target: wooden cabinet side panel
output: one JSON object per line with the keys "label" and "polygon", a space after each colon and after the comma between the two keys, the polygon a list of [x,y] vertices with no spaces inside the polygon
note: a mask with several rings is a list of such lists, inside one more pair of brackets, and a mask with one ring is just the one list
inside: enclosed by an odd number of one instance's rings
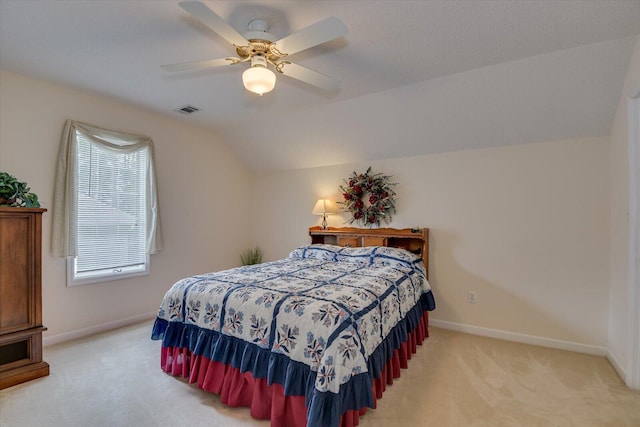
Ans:
{"label": "wooden cabinet side panel", "polygon": [[0,215],[0,333],[4,333],[35,326],[35,288],[33,284],[35,278],[34,263],[34,215]]}
{"label": "wooden cabinet side panel", "polygon": [[[33,215],[33,230],[31,237],[33,251],[31,252],[32,258],[32,281],[33,285],[32,292],[33,297],[32,306],[32,327],[38,327],[42,326],[42,241],[42,213],[38,213]],[[41,344],[40,346],[40,355],[41,353]]]}

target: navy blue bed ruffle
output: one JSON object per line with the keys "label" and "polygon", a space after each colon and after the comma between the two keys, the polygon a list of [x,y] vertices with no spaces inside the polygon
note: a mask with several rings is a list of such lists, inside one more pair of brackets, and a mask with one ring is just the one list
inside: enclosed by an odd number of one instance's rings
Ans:
{"label": "navy blue bed ruffle", "polygon": [[194,325],[168,321],[160,318],[155,319],[151,339],[162,340],[162,347],[186,348],[193,354],[237,368],[242,372],[250,372],[254,378],[267,379],[268,384],[278,383],[282,385],[286,396],[304,396],[308,410],[308,427],[337,426],[342,413],[367,407],[373,407],[375,402],[372,390],[373,380],[381,377],[385,364],[407,339],[409,335],[418,325],[425,311],[435,310],[435,301],[430,290],[421,296],[420,300],[392,330],[371,355],[367,362],[368,371],[351,377],[349,381],[341,385],[339,394],[318,391],[315,387],[316,372],[312,371],[308,365],[292,360],[281,354],[271,352],[252,343],[211,330],[200,328]]}

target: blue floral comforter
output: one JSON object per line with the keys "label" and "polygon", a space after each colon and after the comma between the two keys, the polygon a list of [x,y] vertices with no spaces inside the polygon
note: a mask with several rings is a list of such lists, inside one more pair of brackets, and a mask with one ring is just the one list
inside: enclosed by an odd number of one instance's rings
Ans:
{"label": "blue floral comforter", "polygon": [[188,347],[192,352],[252,373],[254,377],[282,384],[287,395],[305,395],[308,409],[308,426],[336,426],[341,414],[348,410],[373,406],[372,381],[377,378],[394,349],[406,340],[408,334],[417,324],[424,311],[435,309],[435,303],[425,276],[424,265],[419,257],[405,250],[386,247],[347,248],[329,245],[310,245],[293,250],[287,259],[190,277],[177,282],[166,294],[161,304],[152,335],[152,339],[163,339],[163,346]]}

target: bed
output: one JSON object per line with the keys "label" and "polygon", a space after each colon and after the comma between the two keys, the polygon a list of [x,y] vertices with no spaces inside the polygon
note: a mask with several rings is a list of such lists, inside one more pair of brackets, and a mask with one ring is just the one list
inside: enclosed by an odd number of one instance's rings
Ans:
{"label": "bed", "polygon": [[218,394],[225,405],[249,407],[254,418],[271,420],[271,427],[349,427],[358,425],[360,416],[369,408],[373,408],[388,384],[392,383],[428,335],[428,312],[436,308],[427,277],[428,255],[428,229],[371,229],[310,227],[311,244],[294,249],[287,258],[261,264],[188,277],[177,282],[165,294],[153,327],[152,339],[161,340],[161,369],[167,373],[185,378],[204,390]]}

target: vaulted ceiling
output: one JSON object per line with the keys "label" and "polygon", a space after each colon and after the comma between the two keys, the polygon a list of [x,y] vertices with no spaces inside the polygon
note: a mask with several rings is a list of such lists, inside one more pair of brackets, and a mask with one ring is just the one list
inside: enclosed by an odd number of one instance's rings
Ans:
{"label": "vaulted ceiling", "polygon": [[[202,1],[242,34],[252,19],[264,19],[278,39],[330,16],[338,16],[348,28],[348,35],[291,56],[293,62],[342,80],[339,91],[326,92],[279,74],[275,90],[261,97],[245,91],[240,77],[246,64],[182,73],[167,73],[159,67],[164,64],[234,56],[231,44],[186,13],[175,1],[67,0],[0,0],[0,69],[107,95],[214,130],[252,171],[301,168],[503,145],[609,135],[631,55],[640,35],[640,1],[636,0],[530,0],[406,1],[401,0],[283,1]],[[201,110],[187,117],[173,110],[188,104]]]}

